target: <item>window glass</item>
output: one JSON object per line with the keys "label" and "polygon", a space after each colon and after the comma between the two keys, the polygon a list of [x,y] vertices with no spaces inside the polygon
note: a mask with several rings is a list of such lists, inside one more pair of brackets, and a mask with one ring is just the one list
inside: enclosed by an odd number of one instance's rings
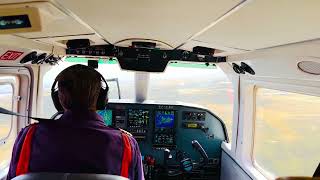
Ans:
{"label": "window glass", "polygon": [[[164,73],[151,73],[150,78],[149,89],[147,98],[151,100],[166,101],[179,101],[201,105],[210,110],[223,120],[225,123],[230,137],[231,137],[233,110],[233,93],[232,84],[222,70],[214,66],[207,67],[203,65],[196,64],[182,67],[180,63],[176,63],[168,67]],[[134,72],[121,70],[118,64],[103,63],[99,60],[99,66],[98,70],[105,78],[110,80],[108,84],[110,88],[109,95],[109,99],[118,99],[119,96],[116,79],[118,81],[120,89],[120,94],[122,99],[135,99]],[[53,68],[44,75],[43,86],[42,105],[39,107],[47,107],[44,109],[40,109],[41,117],[50,118],[56,111],[53,105],[50,94],[51,87],[55,77],[65,68],[76,63],[81,63],[86,64],[86,61],[79,61],[80,58],[68,58],[67,62],[63,62]]]}
{"label": "window glass", "polygon": [[320,97],[286,92],[275,90],[259,88],[256,93],[256,112],[255,129],[254,152],[254,160],[256,165],[261,168],[263,173],[269,173],[275,176],[312,176],[320,161],[320,144],[318,143],[320,138],[320,113],[319,109],[320,105]]}
{"label": "window glass", "polygon": [[[109,91],[109,96],[108,94],[109,99],[119,99],[118,87],[118,83],[119,85],[121,97],[123,99],[134,99],[134,72],[122,71],[118,64],[115,63],[111,64],[104,64],[99,64],[99,68],[97,69],[104,77],[108,81]],[[79,61],[76,59],[84,59],[82,58],[71,58],[72,62],[62,62],[57,65],[53,67],[44,75],[43,80],[43,86],[42,97],[40,103],[41,103],[40,110],[40,116],[46,118],[51,118],[57,111],[54,106],[51,97],[51,87],[57,75],[63,70],[68,67],[72,65],[79,64],[87,64],[86,59]],[[46,107],[42,109],[41,107]]]}
{"label": "window glass", "polygon": [[229,139],[231,142],[232,129],[233,107],[233,93],[232,82],[227,77],[225,73],[218,67],[213,66],[207,67],[206,66],[202,67],[198,64],[184,66],[177,64],[174,66],[167,66],[165,73],[154,73],[150,75],[150,79],[148,95],[148,99],[162,101],[178,101],[186,103],[190,103],[200,105],[208,109],[215,114],[221,119],[223,120],[227,128]]}
{"label": "window glass", "polygon": [[[0,99],[1,99],[0,103],[0,107],[4,108],[8,110],[12,110],[13,91],[13,89],[11,85],[9,84],[0,84]],[[0,114],[0,130],[1,128],[0,135],[0,139],[2,139],[6,138],[9,134],[11,127],[11,120],[13,118],[9,115]]]}
{"label": "window glass", "polygon": [[[12,116],[8,115],[0,114],[0,166],[0,170],[8,166],[11,157],[11,153],[14,141],[14,137],[9,136],[12,124]],[[13,102],[14,92],[13,88],[11,84],[0,84],[0,107],[4,108],[8,110],[13,110]]]}

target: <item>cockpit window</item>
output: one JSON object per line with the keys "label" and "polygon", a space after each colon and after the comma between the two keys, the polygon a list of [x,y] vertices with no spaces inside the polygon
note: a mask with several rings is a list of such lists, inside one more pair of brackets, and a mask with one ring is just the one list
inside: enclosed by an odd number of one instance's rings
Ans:
{"label": "cockpit window", "polygon": [[[229,139],[231,140],[232,121],[233,113],[233,91],[231,82],[220,68],[214,65],[207,66],[203,64],[194,64],[170,63],[164,73],[150,73],[150,79],[147,100],[166,101],[173,102],[177,101],[199,105],[208,109],[214,113],[224,121],[228,131]],[[134,72],[121,70],[120,66],[114,61],[99,60],[99,66],[98,70],[108,81],[109,89],[109,99],[135,99]],[[39,110],[41,117],[50,118],[56,111],[52,102],[50,94],[51,86],[55,78],[62,70],[75,63],[82,64],[87,64],[87,59],[81,58],[67,58],[65,62],[51,68],[43,77],[43,88]]]}
{"label": "cockpit window", "polygon": [[[13,102],[13,88],[11,84],[1,84],[0,82],[0,96],[1,98],[0,107],[10,110],[12,110]],[[8,136],[11,128],[11,121],[12,117],[8,115],[0,114],[0,130],[1,128],[0,135],[0,140],[2,140]]]}
{"label": "cockpit window", "polygon": [[212,65],[208,66],[197,64],[182,64],[176,63],[167,67],[165,73],[154,73],[150,75],[150,81],[148,95],[148,99],[160,101],[177,101],[199,105],[208,109],[224,121],[228,131],[229,139],[231,142],[233,109],[233,90],[231,81],[227,77],[225,73],[218,67]]}
{"label": "cockpit window", "polygon": [[[13,124],[14,117],[9,115],[0,114],[0,171],[7,167],[10,161],[10,157],[15,138],[15,135],[12,130]],[[16,85],[16,77],[14,76],[2,76],[1,74],[0,79],[0,107],[4,108],[11,111],[14,110],[14,94]]]}
{"label": "cockpit window", "polygon": [[257,88],[256,95],[256,109],[253,157],[255,164],[265,175],[272,174],[271,176],[312,176],[318,165],[320,160],[320,147],[319,143],[320,135],[320,116],[319,111],[320,101],[319,97],[270,89],[262,88]]}

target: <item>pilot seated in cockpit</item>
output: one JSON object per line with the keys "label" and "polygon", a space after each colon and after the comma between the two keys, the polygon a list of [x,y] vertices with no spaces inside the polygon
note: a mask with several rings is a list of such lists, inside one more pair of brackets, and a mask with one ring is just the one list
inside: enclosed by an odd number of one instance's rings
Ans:
{"label": "pilot seated in cockpit", "polygon": [[[138,144],[134,138],[120,130],[106,126],[101,118],[96,112],[97,106],[105,105],[107,100],[108,88],[106,82],[100,73],[90,67],[83,65],[73,65],[62,71],[57,77],[52,89],[52,95],[55,106],[59,110],[63,110],[64,112],[60,119],[51,121],[32,124],[23,129],[19,134],[14,145],[10,167],[7,179],[31,172],[49,172],[72,173],[84,173],[107,174],[118,175],[132,179],[136,179],[140,180],[144,179],[141,155]],[[58,84],[58,90],[55,89],[55,84]],[[105,88],[101,85],[105,83]]]}

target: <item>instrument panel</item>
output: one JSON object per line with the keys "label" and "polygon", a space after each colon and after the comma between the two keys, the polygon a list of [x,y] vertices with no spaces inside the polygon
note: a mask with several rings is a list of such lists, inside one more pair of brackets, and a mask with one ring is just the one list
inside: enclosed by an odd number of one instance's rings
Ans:
{"label": "instrument panel", "polygon": [[[153,164],[154,169],[159,168],[157,173],[161,172],[159,169],[181,169],[181,161],[186,162],[185,159],[191,158],[193,162],[201,162],[203,158],[192,146],[192,142],[195,140],[199,142],[207,153],[208,157],[208,163],[201,168],[209,171],[202,171],[204,179],[214,179],[219,176],[220,170],[221,141],[227,141],[228,139],[224,123],[218,117],[208,110],[199,107],[181,104],[172,105],[148,103],[148,102],[139,103],[131,102],[133,103],[120,101],[110,102],[106,108],[106,112],[100,111],[98,113],[103,115],[104,121],[109,123],[112,118],[111,126],[121,128],[131,133],[138,143],[144,160],[144,165]],[[168,178],[169,176],[149,173],[152,171],[145,171],[146,179]],[[197,174],[195,179],[200,179]],[[165,155],[169,152],[170,156]]]}

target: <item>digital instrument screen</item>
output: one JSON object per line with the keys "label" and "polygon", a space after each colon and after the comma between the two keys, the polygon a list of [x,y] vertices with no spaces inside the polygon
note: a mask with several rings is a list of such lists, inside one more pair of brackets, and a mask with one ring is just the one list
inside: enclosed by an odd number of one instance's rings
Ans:
{"label": "digital instrument screen", "polygon": [[107,109],[105,110],[98,110],[97,113],[98,114],[102,117],[106,125],[112,125],[112,110],[107,110]]}
{"label": "digital instrument screen", "polygon": [[150,115],[149,110],[137,109],[128,109],[128,127],[134,128],[137,127],[147,127],[150,117]]}
{"label": "digital instrument screen", "polygon": [[0,16],[0,29],[8,29],[25,28],[30,28],[31,26],[31,24],[28,15],[13,15],[11,16]]}
{"label": "digital instrument screen", "polygon": [[155,114],[155,127],[160,129],[165,128],[174,128],[175,111],[168,110],[164,110],[162,111],[156,111]]}

